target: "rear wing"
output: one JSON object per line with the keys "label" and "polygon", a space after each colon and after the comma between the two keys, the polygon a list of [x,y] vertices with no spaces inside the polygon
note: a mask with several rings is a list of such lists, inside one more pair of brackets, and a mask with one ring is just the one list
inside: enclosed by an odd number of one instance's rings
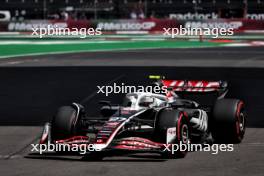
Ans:
{"label": "rear wing", "polygon": [[220,81],[197,80],[176,80],[166,79],[165,76],[149,75],[150,80],[151,79],[155,79],[156,80],[155,84],[158,85],[164,89],[166,89],[166,96],[169,97],[174,96],[174,92],[178,95],[184,96],[188,95],[192,96],[197,95],[197,96],[206,94],[211,95],[216,95],[218,99],[219,98],[223,98],[227,92],[228,90],[228,83],[225,81],[220,80]]}
{"label": "rear wing", "polygon": [[160,81],[162,86],[165,86],[168,91],[181,92],[220,92],[218,93],[225,92],[227,89],[227,82],[223,81],[215,81],[197,80],[173,80],[161,79]]}

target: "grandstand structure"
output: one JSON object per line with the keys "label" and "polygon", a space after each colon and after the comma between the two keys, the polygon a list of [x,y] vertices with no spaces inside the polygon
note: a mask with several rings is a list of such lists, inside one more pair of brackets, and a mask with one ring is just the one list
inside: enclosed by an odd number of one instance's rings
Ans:
{"label": "grandstand structure", "polygon": [[53,19],[62,18],[85,19],[126,19],[131,18],[133,13],[137,14],[142,13],[141,18],[167,18],[172,14],[179,13],[183,14],[188,13],[213,13],[218,14],[218,17],[225,18],[245,18],[247,13],[252,13],[257,14],[264,13],[264,0],[0,0],[0,10],[10,11],[12,20],[37,19]]}

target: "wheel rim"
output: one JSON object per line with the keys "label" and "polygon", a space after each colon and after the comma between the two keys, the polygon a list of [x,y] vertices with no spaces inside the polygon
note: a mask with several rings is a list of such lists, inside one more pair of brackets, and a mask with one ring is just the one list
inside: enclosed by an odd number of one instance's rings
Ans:
{"label": "wheel rim", "polygon": [[245,117],[243,112],[242,111],[239,115],[239,128],[241,132],[243,132],[245,128]]}
{"label": "wheel rim", "polygon": [[186,144],[186,142],[187,144],[189,139],[188,126],[185,124],[184,123],[181,129],[181,134],[182,142]]}

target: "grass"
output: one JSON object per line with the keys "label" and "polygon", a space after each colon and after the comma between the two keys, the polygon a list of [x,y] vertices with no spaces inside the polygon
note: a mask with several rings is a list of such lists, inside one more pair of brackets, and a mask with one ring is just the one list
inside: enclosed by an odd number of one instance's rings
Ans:
{"label": "grass", "polygon": [[71,43],[71,39],[62,43],[52,43],[52,41],[47,43],[41,43],[42,40],[35,41],[29,41],[27,42],[19,44],[3,44],[5,43],[0,44],[0,57],[2,58],[11,56],[30,55],[35,55],[57,53],[81,52],[98,51],[109,51],[137,49],[160,48],[187,48],[208,47],[212,47],[221,46],[221,43],[202,42],[196,41],[175,41],[170,40],[156,41],[116,41],[110,42],[112,41],[102,42],[103,41],[97,42],[95,41],[93,42],[86,40],[87,42],[80,40],[80,44],[74,40],[75,42]]}

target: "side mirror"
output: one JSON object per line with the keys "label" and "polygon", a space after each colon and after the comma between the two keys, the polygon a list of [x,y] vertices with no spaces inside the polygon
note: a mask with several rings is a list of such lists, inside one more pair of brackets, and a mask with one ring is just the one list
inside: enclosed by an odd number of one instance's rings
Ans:
{"label": "side mirror", "polygon": [[116,112],[120,110],[120,107],[117,105],[111,104],[111,102],[109,101],[99,101],[99,104],[103,105],[102,106],[100,110],[101,115],[104,117],[109,117],[116,113]]}

